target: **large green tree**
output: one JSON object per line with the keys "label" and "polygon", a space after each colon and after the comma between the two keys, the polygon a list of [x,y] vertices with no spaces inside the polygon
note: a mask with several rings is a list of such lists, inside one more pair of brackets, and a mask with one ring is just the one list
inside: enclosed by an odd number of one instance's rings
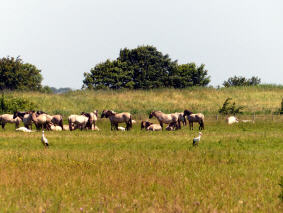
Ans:
{"label": "large green tree", "polygon": [[140,89],[146,89],[170,87],[179,88],[183,88],[191,86],[206,86],[210,81],[208,76],[207,78],[207,70],[204,69],[204,65],[198,67],[193,63],[178,66],[177,61],[172,61],[166,53],[165,55],[152,46],[141,46],[134,49],[129,49],[125,48],[121,50],[118,58],[113,61],[108,60],[105,62],[98,64],[93,68],[91,69],[90,73],[84,73],[83,88],[94,89],[108,88],[113,89],[127,88]]}
{"label": "large green tree", "polygon": [[41,85],[42,77],[40,73],[41,71],[34,66],[34,65],[27,63],[23,63],[22,58],[21,60],[18,56],[17,58],[11,57],[4,57],[0,59],[0,90],[6,90],[4,89],[11,90],[39,90],[43,87]]}
{"label": "large green tree", "polygon": [[171,74],[170,79],[170,84],[175,88],[184,88],[194,86],[206,86],[208,85],[210,81],[210,77],[208,76],[208,72],[205,68],[205,65],[203,64],[198,67],[197,67],[195,63],[190,63],[186,64],[178,65],[178,66],[174,73]]}

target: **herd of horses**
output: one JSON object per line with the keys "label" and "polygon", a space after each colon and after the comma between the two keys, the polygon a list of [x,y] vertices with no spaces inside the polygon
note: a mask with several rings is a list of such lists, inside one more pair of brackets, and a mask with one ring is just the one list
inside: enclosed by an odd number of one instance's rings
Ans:
{"label": "herd of horses", "polygon": [[[68,125],[63,125],[63,116],[58,114],[59,115],[50,115],[42,111],[32,111],[20,112],[18,111],[13,114],[6,114],[0,115],[0,123],[4,130],[6,123],[15,123],[16,129],[19,128],[20,122],[23,122],[25,128],[31,131],[33,123],[38,130],[42,129],[58,131],[64,130],[68,130],[72,131],[76,129],[80,129],[81,130],[86,129],[95,130],[99,130],[96,124],[98,117],[98,110],[94,110],[93,112],[83,112],[80,114],[73,114],[68,117]],[[166,114],[160,111],[152,111],[149,115],[149,119],[155,117],[159,124],[155,124],[149,121],[141,121],[141,129],[145,129],[149,131],[158,131],[163,130],[164,124],[167,124],[166,130],[176,130],[181,129],[181,124],[186,125],[188,120],[190,129],[193,129],[193,122],[199,123],[199,130],[204,129],[204,115],[201,113],[197,113],[195,114],[190,111],[186,109],[184,112],[177,112],[169,114]],[[111,130],[118,130],[123,127],[118,127],[119,123],[125,123],[126,125],[125,130],[130,130],[134,122],[131,114],[127,112],[117,113],[112,110],[103,110],[101,114],[101,118],[109,118],[111,126]]]}

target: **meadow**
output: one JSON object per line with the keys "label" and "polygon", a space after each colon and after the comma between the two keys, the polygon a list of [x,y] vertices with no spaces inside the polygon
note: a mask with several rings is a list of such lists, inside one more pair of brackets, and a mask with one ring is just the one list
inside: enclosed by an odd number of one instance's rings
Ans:
{"label": "meadow", "polygon": [[[0,130],[0,212],[283,212],[283,204],[279,197],[281,190],[279,183],[283,173],[283,119],[257,119],[255,123],[241,123],[228,126],[223,119],[207,119],[199,147],[192,147],[192,139],[199,134],[197,128],[191,131],[186,127],[174,132],[142,132],[138,123],[130,132],[111,132],[109,121],[105,119],[99,119],[97,124],[102,131],[45,132],[51,146],[46,150],[40,142],[41,132],[27,133],[14,132],[14,125],[7,125],[6,131]],[[109,91],[91,92],[78,92],[60,95],[45,95],[34,93],[32,99],[47,111],[61,110],[67,113],[95,109],[111,108],[128,111],[134,110],[136,119],[145,118],[147,112],[156,107],[162,110],[175,111],[195,106],[198,111],[207,111],[208,116],[216,111],[218,105],[228,95],[244,105],[253,112],[259,111],[263,113],[280,105],[282,89],[242,89],[237,90],[219,90],[201,89],[178,91],[173,90],[113,92]],[[30,93],[14,93],[15,96],[29,97]],[[77,100],[77,108],[72,101]],[[261,98],[266,96],[266,102]],[[246,114],[250,113],[246,108]]]}
{"label": "meadow", "polygon": [[227,97],[231,97],[237,104],[244,106],[244,114],[270,114],[278,111],[281,105],[283,91],[283,87],[262,86],[260,87],[250,87],[228,88],[215,89],[213,88],[200,88],[196,87],[180,90],[175,89],[141,90],[134,91],[130,90],[106,91],[76,91],[58,95],[52,94],[45,94],[33,92],[7,92],[6,96],[18,97],[25,98],[35,103],[40,110],[46,111],[51,114],[59,113],[65,116],[75,113],[79,113],[83,111],[92,111],[96,108],[100,112],[104,109],[111,109],[118,112],[125,111],[131,112],[137,120],[146,117],[153,110],[160,110],[167,113],[178,111],[182,111],[187,108],[194,112],[200,111],[206,115],[215,115]]}

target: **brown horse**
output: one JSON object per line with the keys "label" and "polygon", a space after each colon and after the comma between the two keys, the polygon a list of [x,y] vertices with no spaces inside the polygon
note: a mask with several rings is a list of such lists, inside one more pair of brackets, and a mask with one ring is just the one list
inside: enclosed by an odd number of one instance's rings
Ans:
{"label": "brown horse", "polygon": [[21,118],[17,117],[13,118],[13,115],[11,114],[2,114],[4,115],[0,115],[0,122],[2,126],[2,129],[6,129],[5,128],[6,123],[15,123],[15,128],[19,128],[19,125],[21,121]]}
{"label": "brown horse", "polygon": [[189,122],[190,129],[193,130],[193,122],[198,122],[199,124],[199,130],[205,129],[204,128],[204,115],[202,113],[198,113],[194,114],[190,111],[186,109],[185,111],[184,109],[184,116],[187,116],[187,118]]}
{"label": "brown horse", "polygon": [[127,131],[131,129],[132,127],[132,117],[130,113],[126,112],[121,113],[117,113],[113,111],[109,110],[103,110],[102,115],[101,113],[101,118],[109,118],[111,125],[111,130],[113,130],[113,126],[115,130],[118,130],[118,123],[122,123],[125,122],[126,124],[126,129]]}
{"label": "brown horse", "polygon": [[179,122],[178,120],[179,123],[177,124],[181,125],[181,121],[184,127],[185,126],[187,125],[186,119],[183,112],[175,112],[175,114],[178,114],[178,118]]}
{"label": "brown horse", "polygon": [[89,113],[82,112],[81,115],[84,115],[89,118],[88,123],[87,121],[86,128],[87,128],[91,130],[96,129],[96,122],[98,118],[98,110],[94,110],[93,112],[89,112]]}
{"label": "brown horse", "polygon": [[63,119],[62,115],[58,114],[54,115],[48,115],[46,112],[42,111],[37,111],[36,114],[37,117],[44,114],[48,116],[46,117],[54,124],[52,125],[59,126],[63,129]]}
{"label": "brown horse", "polygon": [[51,123],[52,117],[49,115],[45,114],[41,114],[37,116],[37,113],[33,111],[31,112],[30,112],[32,120],[35,124],[37,128],[38,129],[42,128],[40,129],[46,128],[44,129],[50,130],[50,128],[52,121]]}
{"label": "brown horse", "polygon": [[24,127],[26,127],[28,129],[32,129],[32,117],[29,111],[25,112],[21,112],[18,111],[14,112],[13,118],[15,119],[17,117],[21,118],[22,122],[23,120]]}
{"label": "brown horse", "polygon": [[153,111],[149,114],[149,118],[156,117],[159,122],[162,129],[163,131],[163,123],[168,124],[174,123],[172,124],[176,126],[176,129],[180,129],[181,128],[179,124],[180,123],[179,120],[179,115],[177,113],[167,114],[164,113],[160,111]]}

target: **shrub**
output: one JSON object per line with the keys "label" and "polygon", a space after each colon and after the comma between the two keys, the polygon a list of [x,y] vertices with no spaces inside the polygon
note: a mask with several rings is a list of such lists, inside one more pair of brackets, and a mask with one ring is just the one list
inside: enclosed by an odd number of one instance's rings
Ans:
{"label": "shrub", "polygon": [[245,107],[241,106],[236,106],[236,103],[235,102],[231,103],[232,98],[227,98],[223,104],[223,105],[218,111],[219,113],[224,115],[228,115],[232,114],[233,115],[237,114],[241,114],[244,112],[240,111]]}
{"label": "shrub", "polygon": [[16,111],[23,110],[32,110],[38,107],[37,106],[37,105],[30,101],[24,98],[16,97],[17,98],[9,97],[5,97],[4,92],[0,98],[0,109],[1,113],[12,113]]}

